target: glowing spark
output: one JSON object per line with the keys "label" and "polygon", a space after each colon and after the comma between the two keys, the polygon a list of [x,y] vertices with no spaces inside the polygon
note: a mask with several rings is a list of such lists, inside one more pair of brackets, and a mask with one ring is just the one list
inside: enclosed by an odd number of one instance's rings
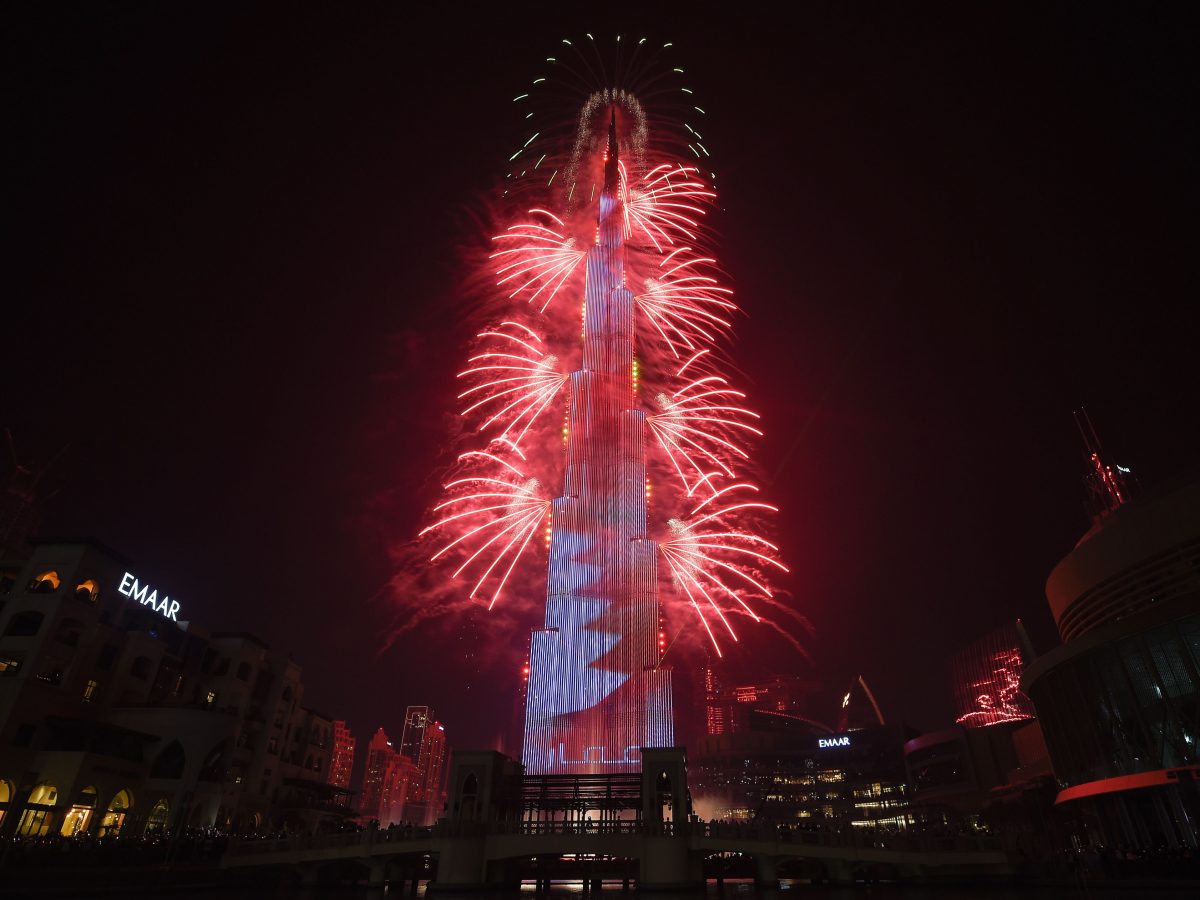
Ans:
{"label": "glowing spark", "polygon": [[490,256],[497,264],[498,286],[515,285],[508,298],[514,298],[521,294],[527,294],[527,301],[534,304],[540,296],[544,298],[539,310],[545,310],[586,254],[579,246],[575,238],[564,234],[555,228],[565,228],[565,223],[551,212],[534,208],[529,214],[535,217],[534,221],[515,225],[492,239],[502,248]]}
{"label": "glowing spark", "polygon": [[469,403],[461,412],[465,416],[477,413],[487,417],[477,426],[480,432],[496,427],[499,431],[498,439],[517,449],[540,415],[557,396],[567,379],[567,375],[559,370],[557,357],[548,352],[542,339],[531,329],[517,322],[505,321],[494,328],[480,333],[481,351],[468,359],[470,367],[458,375],[472,385],[457,396]]}
{"label": "glowing spark", "polygon": [[443,488],[451,497],[435,507],[434,512],[443,516],[421,531],[420,536],[435,532],[445,536],[446,542],[430,559],[434,561],[454,551],[465,557],[452,574],[455,579],[468,569],[479,573],[469,594],[473,599],[490,579],[493,583],[488,608],[495,604],[516,565],[549,513],[550,501],[542,495],[542,486],[537,479],[528,477],[514,465],[490,452],[474,451],[459,457],[460,466],[483,469],[483,474],[466,475],[446,483]]}
{"label": "glowing spark", "polygon": [[[757,622],[762,621],[748,602],[757,597],[771,599],[772,593],[766,582],[766,571],[772,569],[786,572],[787,568],[778,560],[778,548],[771,542],[738,523],[756,510],[778,511],[773,506],[753,501],[727,503],[701,515],[711,498],[692,510],[689,522],[675,517],[667,523],[672,536],[658,545],[676,588],[684,594],[700,618],[713,645],[720,651],[710,623],[710,617],[715,617],[734,641],[738,638],[729,619],[731,615],[745,615]],[[730,485],[713,496],[724,499],[733,490],[756,490],[752,485]]]}
{"label": "glowing spark", "polygon": [[671,354],[677,358],[711,344],[732,326],[728,315],[738,310],[731,298],[732,290],[721,286],[716,279],[705,272],[715,261],[710,258],[690,256],[690,248],[679,248],[661,259],[656,275],[646,279],[644,290],[636,296],[637,302],[647,321],[664,341]]}

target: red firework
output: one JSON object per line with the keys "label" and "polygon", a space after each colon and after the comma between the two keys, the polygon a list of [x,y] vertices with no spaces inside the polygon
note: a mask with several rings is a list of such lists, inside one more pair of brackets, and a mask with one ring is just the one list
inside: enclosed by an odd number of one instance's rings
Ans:
{"label": "red firework", "polygon": [[[521,176],[554,166],[531,210],[494,237],[490,265],[496,290],[494,323],[481,331],[461,378],[461,413],[481,448],[463,454],[429,525],[420,533],[434,542],[433,561],[451,560],[453,576],[467,581],[470,595],[496,604],[520,566],[533,566],[551,526],[551,493],[543,486],[560,480],[569,373],[582,365],[577,337],[583,297],[576,274],[596,239],[596,165],[584,151],[596,152],[589,116],[606,104],[623,103],[637,127],[620,153],[619,184],[627,281],[635,311],[633,387],[653,440],[651,465],[674,476],[655,488],[650,537],[658,539],[663,578],[719,650],[721,635],[737,641],[737,620],[763,621],[763,608],[775,608],[771,576],[786,571],[777,548],[762,532],[776,508],[756,498],[750,449],[762,433],[744,395],[720,369],[720,358],[738,309],[712,255],[694,248],[713,246],[708,214],[717,196],[710,182],[696,166],[647,149],[642,107],[618,92],[589,97],[572,146],[550,147],[538,157],[547,135],[536,132],[513,157],[530,160]],[[691,153],[708,153],[689,124]]]}

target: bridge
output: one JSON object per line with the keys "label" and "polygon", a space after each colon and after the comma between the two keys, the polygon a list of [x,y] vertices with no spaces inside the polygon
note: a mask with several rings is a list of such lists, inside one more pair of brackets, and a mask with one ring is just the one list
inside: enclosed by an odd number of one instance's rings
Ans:
{"label": "bridge", "polygon": [[781,868],[798,862],[829,883],[851,883],[863,871],[885,871],[898,879],[1003,877],[1013,872],[1006,854],[986,839],[903,835],[881,837],[853,830],[848,833],[703,822],[690,815],[684,753],[677,749],[643,750],[643,773],[629,775],[524,777],[518,765],[496,753],[455,754],[448,817],[432,828],[372,828],[359,832],[232,843],[221,864],[225,867],[268,866],[292,868],[310,884],[331,872],[359,871],[371,886],[428,880],[430,891],[466,891],[516,887],[530,877],[541,886],[558,877],[582,878],[586,887],[607,880],[636,884],[639,890],[687,890],[703,884],[706,864],[736,856],[752,859],[756,883],[776,887]]}

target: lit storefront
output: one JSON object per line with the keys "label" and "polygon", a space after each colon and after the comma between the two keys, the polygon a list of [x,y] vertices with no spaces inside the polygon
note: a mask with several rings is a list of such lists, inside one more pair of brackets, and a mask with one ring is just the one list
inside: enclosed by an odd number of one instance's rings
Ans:
{"label": "lit storefront", "polygon": [[911,822],[902,746],[914,733],[903,726],[883,726],[839,734],[827,733],[809,723],[772,731],[761,730],[706,738],[695,756],[696,774],[695,792],[715,818],[742,821],[762,821],[791,824],[800,827],[832,827],[837,826],[906,828]]}

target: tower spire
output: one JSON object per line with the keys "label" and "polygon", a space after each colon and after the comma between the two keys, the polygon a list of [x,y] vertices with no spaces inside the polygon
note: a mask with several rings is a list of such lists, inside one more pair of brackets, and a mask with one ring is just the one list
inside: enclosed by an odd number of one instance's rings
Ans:
{"label": "tower spire", "polygon": [[616,128],[615,107],[610,107],[610,121],[608,133],[608,142],[605,165],[604,192],[616,195],[619,180],[618,169],[619,160]]}

